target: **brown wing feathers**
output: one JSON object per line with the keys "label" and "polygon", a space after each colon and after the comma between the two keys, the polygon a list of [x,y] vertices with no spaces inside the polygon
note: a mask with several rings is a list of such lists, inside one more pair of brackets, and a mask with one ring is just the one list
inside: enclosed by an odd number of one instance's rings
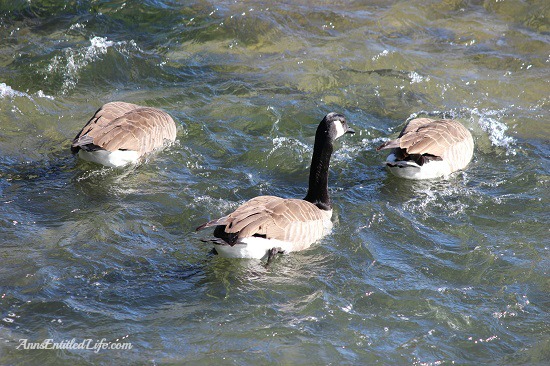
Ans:
{"label": "brown wing feathers", "polygon": [[440,157],[444,155],[447,149],[452,145],[467,139],[469,132],[459,123],[453,120],[433,120],[426,118],[418,118],[410,121],[401,133],[398,139],[389,141],[377,148],[377,150],[393,148],[400,148],[405,150],[407,154],[426,154]]}
{"label": "brown wing feathers", "polygon": [[90,137],[95,146],[109,151],[122,150],[137,150],[141,155],[162,146],[165,139],[174,141],[176,133],[176,127],[172,118],[166,113],[155,108],[143,107],[134,104],[122,102],[113,102],[105,105],[95,114],[76,137],[73,142],[72,147],[73,152],[77,152],[79,148],[90,143]]}
{"label": "brown wing feathers", "polygon": [[291,223],[304,224],[309,223],[312,221],[319,221],[320,225],[323,219],[321,211],[314,205],[307,201],[296,199],[285,199],[273,196],[261,196],[252,199],[246,202],[229,215],[216,220],[211,221],[198,227],[197,231],[207,227],[221,225],[225,226],[225,233],[232,234],[236,234],[240,238],[255,236],[264,236],[269,239],[274,239],[288,241],[296,241],[292,231],[297,229],[292,227]]}
{"label": "brown wing feathers", "polygon": [[77,135],[73,142],[73,145],[85,136],[90,137],[89,133],[92,131],[97,131],[91,135],[99,133],[97,132],[106,127],[114,120],[132,110],[140,108],[138,105],[124,102],[112,102],[104,105],[99,109],[98,109],[94,115]]}

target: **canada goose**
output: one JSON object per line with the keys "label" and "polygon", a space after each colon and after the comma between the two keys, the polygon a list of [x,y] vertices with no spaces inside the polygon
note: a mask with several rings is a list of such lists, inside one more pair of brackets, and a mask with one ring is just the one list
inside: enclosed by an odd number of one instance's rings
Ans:
{"label": "canada goose", "polygon": [[268,262],[273,255],[279,252],[286,252],[297,251],[305,249],[330,231],[331,227],[332,206],[328,190],[328,178],[330,158],[333,151],[333,142],[339,137],[347,133],[355,133],[348,125],[344,116],[336,113],[329,113],[323,119],[317,128],[310,171],[308,192],[304,199],[286,199],[273,196],[260,196],[252,199],[239,206],[233,213],[215,220],[210,221],[198,227],[197,231],[208,227],[215,226],[214,235],[217,239],[212,240],[216,251],[221,256],[233,258],[254,258],[261,259],[267,256]]}
{"label": "canada goose", "polygon": [[377,151],[384,149],[392,149],[386,161],[386,165],[393,174],[400,177],[412,179],[430,179],[448,175],[458,170],[464,169],[472,159],[474,144],[471,133],[459,122],[449,119],[435,120],[427,118],[417,118],[408,122],[397,139],[386,142],[377,148]]}
{"label": "canada goose", "polygon": [[111,102],[102,106],[87,123],[77,135],[72,142],[71,150],[73,154],[78,154],[82,159],[112,167],[118,167],[137,162],[143,155],[163,146],[166,140],[173,142],[176,136],[176,124],[168,114],[158,109],[124,102]]}

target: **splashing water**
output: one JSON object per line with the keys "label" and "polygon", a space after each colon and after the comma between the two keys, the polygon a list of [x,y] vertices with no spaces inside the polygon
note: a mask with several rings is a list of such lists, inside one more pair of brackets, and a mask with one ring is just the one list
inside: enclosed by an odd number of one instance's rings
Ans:
{"label": "splashing water", "polygon": [[102,55],[105,55],[111,47],[118,46],[122,46],[128,44],[139,50],[139,49],[133,40],[128,42],[124,41],[116,42],[110,41],[105,37],[99,37],[97,36],[90,39],[90,45],[86,47],[76,49],[69,47],[63,50],[63,54],[55,56],[47,67],[45,72],[49,73],[45,77],[46,80],[49,75],[58,73],[63,75],[62,94],[66,94],[70,90],[76,87],[79,80],[80,70],[84,68],[91,63],[100,60]]}
{"label": "splashing water", "polygon": [[0,97],[2,98],[11,97],[22,96],[26,96],[26,93],[23,93],[19,91],[13,89],[8,85],[4,83],[0,83]]}
{"label": "splashing water", "polygon": [[508,126],[498,120],[501,115],[506,111],[502,110],[482,110],[480,111],[476,108],[469,111],[471,115],[471,119],[478,118],[477,122],[482,129],[488,134],[491,142],[494,146],[502,147],[506,149],[507,154],[516,155],[516,150],[512,147],[517,141],[512,137],[507,135]]}
{"label": "splashing water", "polygon": [[[10,86],[5,83],[0,83],[0,98],[8,98],[21,97],[25,97],[31,100],[33,100],[33,96],[28,94],[29,93],[22,92],[14,89]],[[42,98],[46,98],[52,100],[55,98],[53,97],[45,94],[42,90],[38,90],[34,95],[34,96]]]}

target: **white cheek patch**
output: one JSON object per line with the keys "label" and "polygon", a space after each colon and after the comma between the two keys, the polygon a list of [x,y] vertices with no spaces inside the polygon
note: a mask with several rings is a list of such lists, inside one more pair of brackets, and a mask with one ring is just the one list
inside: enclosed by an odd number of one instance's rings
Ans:
{"label": "white cheek patch", "polygon": [[344,135],[346,132],[341,122],[339,121],[335,121],[334,124],[335,124],[337,135],[336,133],[336,138],[338,138]]}

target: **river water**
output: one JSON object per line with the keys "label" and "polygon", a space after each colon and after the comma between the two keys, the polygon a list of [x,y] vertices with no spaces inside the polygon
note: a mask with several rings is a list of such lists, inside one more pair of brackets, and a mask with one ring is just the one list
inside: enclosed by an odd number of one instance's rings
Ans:
{"label": "river water", "polygon": [[[506,0],[243,1],[109,0],[52,1],[0,0],[0,365],[166,364],[171,363],[234,365],[361,365],[537,365],[550,363],[549,186],[550,6],[546,0]],[[333,232],[308,250],[280,257],[268,266],[257,260],[227,260],[210,254],[211,246],[201,241],[211,233],[194,231],[195,227],[232,209],[245,200],[263,194],[302,198],[305,194],[314,133],[319,120],[330,111],[343,113],[357,133],[338,140],[331,164],[330,190],[335,208]],[[116,99],[164,109],[179,124],[176,143],[135,168],[109,169],[76,160],[70,153],[70,141],[100,105]],[[455,117],[473,133],[476,148],[469,167],[445,180],[415,182],[394,178],[382,167],[385,156],[374,148],[399,132],[407,118],[417,115]],[[130,344],[132,349],[91,349],[102,340],[112,348]],[[29,349],[32,342],[63,349]]]}

